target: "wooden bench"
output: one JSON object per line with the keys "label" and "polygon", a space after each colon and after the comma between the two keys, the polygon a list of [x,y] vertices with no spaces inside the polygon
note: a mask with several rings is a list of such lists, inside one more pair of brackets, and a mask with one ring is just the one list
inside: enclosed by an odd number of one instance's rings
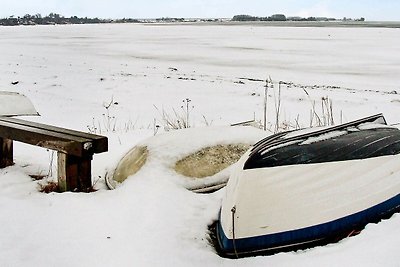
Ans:
{"label": "wooden bench", "polygon": [[14,118],[4,117],[0,117],[0,169],[12,165],[13,165],[13,140],[50,149],[57,151],[58,177],[58,183],[60,191],[72,191],[85,192],[92,186],[91,171],[91,162],[94,153],[100,153],[108,151],[108,142],[107,137],[72,130]]}

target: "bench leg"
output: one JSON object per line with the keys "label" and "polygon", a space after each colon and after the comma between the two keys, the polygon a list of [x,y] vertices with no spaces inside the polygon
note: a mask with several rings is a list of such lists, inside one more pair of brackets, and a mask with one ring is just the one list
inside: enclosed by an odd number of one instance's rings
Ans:
{"label": "bench leg", "polygon": [[1,138],[0,139],[0,168],[5,168],[5,167],[13,165],[13,142],[11,139]]}
{"label": "bench leg", "polygon": [[85,157],[79,157],[68,155],[62,152],[58,152],[58,181],[59,187],[61,192],[69,191],[82,192],[87,192],[92,185],[91,176],[91,166],[92,154]]}

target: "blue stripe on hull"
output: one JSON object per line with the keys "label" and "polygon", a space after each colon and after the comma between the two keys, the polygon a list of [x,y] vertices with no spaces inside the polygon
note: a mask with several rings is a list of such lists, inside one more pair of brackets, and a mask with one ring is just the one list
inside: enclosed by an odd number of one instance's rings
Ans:
{"label": "blue stripe on hull", "polygon": [[[348,233],[353,230],[364,226],[369,223],[378,221],[384,217],[393,214],[400,205],[400,193],[399,195],[365,210],[356,213],[336,220],[321,224],[300,229],[254,237],[235,239],[236,252],[240,255],[241,254],[272,250],[278,250],[283,247],[294,247],[299,245],[299,244],[311,242],[329,238],[337,237],[344,233]],[[232,239],[228,239],[223,231],[221,224],[218,221],[217,226],[217,237],[222,253],[226,255],[235,255],[234,244]]]}

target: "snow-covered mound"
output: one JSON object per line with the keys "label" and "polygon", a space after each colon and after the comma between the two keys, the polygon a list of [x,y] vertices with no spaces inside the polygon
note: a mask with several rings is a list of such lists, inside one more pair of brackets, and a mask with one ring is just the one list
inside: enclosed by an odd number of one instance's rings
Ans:
{"label": "snow-covered mound", "polygon": [[113,190],[128,178],[140,178],[141,173],[145,172],[149,169],[159,168],[165,173],[178,178],[184,187],[190,189],[198,191],[208,190],[204,188],[217,189],[224,185],[229,177],[229,166],[238,160],[250,145],[269,134],[264,131],[251,127],[222,127],[215,127],[191,128],[167,132],[162,134],[151,137],[139,143],[127,153],[122,158],[113,171],[107,174],[106,180],[109,187]]}

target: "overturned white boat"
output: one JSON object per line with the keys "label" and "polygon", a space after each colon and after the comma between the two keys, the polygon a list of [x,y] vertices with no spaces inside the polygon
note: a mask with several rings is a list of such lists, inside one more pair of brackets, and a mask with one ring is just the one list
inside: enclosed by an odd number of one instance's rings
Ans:
{"label": "overturned white boat", "polygon": [[32,103],[26,96],[16,92],[0,91],[0,116],[10,117],[13,116],[26,116],[39,115]]}
{"label": "overturned white boat", "polygon": [[222,204],[219,220],[216,225],[216,236],[220,253],[226,256],[237,257],[261,253],[268,254],[316,245],[334,241],[349,235],[354,231],[362,229],[367,223],[376,222],[398,210],[400,203],[400,130],[387,125],[383,116],[379,114],[349,123],[324,129],[304,130],[281,133],[265,138],[253,146],[238,162],[236,171],[230,177]]}

